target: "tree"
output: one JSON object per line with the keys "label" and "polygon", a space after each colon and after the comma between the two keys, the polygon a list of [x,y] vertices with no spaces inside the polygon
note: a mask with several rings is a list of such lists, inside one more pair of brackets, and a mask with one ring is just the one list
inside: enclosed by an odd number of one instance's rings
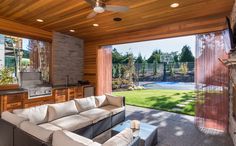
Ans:
{"label": "tree", "polygon": [[140,52],[136,60],[135,59],[135,63],[141,64],[143,61],[142,54],[141,56]]}
{"label": "tree", "polygon": [[146,59],[145,58],[144,56],[144,62],[143,60],[142,65],[141,69],[142,67],[141,72],[143,77],[144,77],[146,72],[145,71],[147,63]]}
{"label": "tree", "polygon": [[133,78],[135,75],[135,70],[134,61],[134,57],[132,53],[126,55],[128,55],[128,61],[127,65],[125,69],[125,76],[128,80],[129,82],[129,86],[132,86],[133,84]]}
{"label": "tree", "polygon": [[191,51],[191,48],[189,46],[185,45],[182,49],[182,51],[179,57],[179,61],[182,62],[194,62],[194,57]]}
{"label": "tree", "polygon": [[124,59],[123,55],[119,53],[116,49],[115,47],[112,51],[112,62],[113,64],[122,63]]}
{"label": "tree", "polygon": [[160,63],[160,57],[162,53],[161,50],[156,50],[154,51],[153,51],[152,55],[148,58],[147,62],[150,63],[154,63],[155,60],[157,63]]}

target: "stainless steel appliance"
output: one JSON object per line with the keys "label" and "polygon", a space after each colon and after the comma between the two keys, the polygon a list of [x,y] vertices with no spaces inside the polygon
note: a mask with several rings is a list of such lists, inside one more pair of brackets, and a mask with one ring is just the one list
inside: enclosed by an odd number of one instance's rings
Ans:
{"label": "stainless steel appliance", "polygon": [[41,73],[39,72],[21,72],[20,74],[21,78],[20,76],[21,87],[28,90],[28,98],[31,99],[42,97],[52,96],[52,86],[43,82],[41,79]]}

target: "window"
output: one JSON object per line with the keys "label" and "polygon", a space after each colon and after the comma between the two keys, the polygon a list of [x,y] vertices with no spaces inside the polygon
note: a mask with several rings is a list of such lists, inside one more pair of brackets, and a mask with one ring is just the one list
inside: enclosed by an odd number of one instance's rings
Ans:
{"label": "window", "polygon": [[12,84],[16,84],[19,82],[20,78],[20,72],[40,72],[41,74],[42,80],[45,82],[49,82],[50,62],[50,43],[41,41],[17,37],[6,35],[1,35],[0,33],[0,85]]}

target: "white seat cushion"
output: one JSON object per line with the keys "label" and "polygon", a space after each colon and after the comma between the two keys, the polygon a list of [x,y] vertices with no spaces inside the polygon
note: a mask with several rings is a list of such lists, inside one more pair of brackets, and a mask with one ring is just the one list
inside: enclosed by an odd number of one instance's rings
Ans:
{"label": "white seat cushion", "polygon": [[47,122],[48,118],[47,113],[48,105],[41,105],[43,106],[39,106],[23,109],[19,109],[13,110],[13,113],[19,116],[26,118],[28,118],[30,122],[34,123],[35,124],[39,124]]}
{"label": "white seat cushion", "polygon": [[75,103],[72,99],[71,101],[61,103],[53,104],[49,105],[48,108],[48,121],[52,121],[60,118],[63,117],[76,114],[78,113],[78,111],[76,107]]}
{"label": "white seat cushion", "polygon": [[106,94],[107,99],[110,105],[116,106],[119,107],[125,106],[124,105],[123,103],[124,97],[120,96],[115,96],[108,94]]}
{"label": "white seat cushion", "polygon": [[73,115],[65,117],[64,117],[51,122],[51,124],[55,125],[63,129],[63,130],[74,131],[85,127],[92,124],[92,120],[91,120],[88,118],[78,115]]}
{"label": "white seat cushion", "polygon": [[101,146],[100,144],[96,143],[95,142],[95,145],[93,141],[89,139],[76,134],[65,130],[61,131],[58,131],[54,132],[53,137],[52,146]]}
{"label": "white seat cushion", "polygon": [[108,111],[103,109],[97,108],[93,108],[95,109],[91,109],[87,111],[82,112],[78,115],[81,115],[90,119],[94,122],[92,123],[95,123],[110,116],[111,114],[112,113]]}
{"label": "white seat cushion", "polygon": [[121,112],[125,110],[125,107],[117,107],[112,105],[109,105],[101,107],[100,108],[111,112],[112,114],[113,115],[114,115]]}
{"label": "white seat cushion", "polygon": [[105,95],[101,95],[103,96],[95,96],[96,106],[98,107],[105,106],[109,104],[107,99]]}
{"label": "white seat cushion", "polygon": [[3,112],[2,111],[1,118],[6,121],[7,121],[12,124],[18,127],[19,127],[22,122],[26,121],[30,120],[29,119],[22,117],[20,117],[14,114],[7,111]]}
{"label": "white seat cushion", "polygon": [[133,135],[132,130],[127,128],[127,129],[124,130],[107,141],[101,146],[127,146],[132,143],[133,139]]}
{"label": "white seat cushion", "polygon": [[61,130],[63,129],[59,127],[49,123],[45,123],[43,124],[37,125],[48,130],[54,131]]}
{"label": "white seat cushion", "polygon": [[92,96],[90,97],[78,99],[75,99],[75,102],[79,112],[82,112],[87,110],[92,109],[96,107],[95,98],[96,97]]}
{"label": "white seat cushion", "polygon": [[26,121],[22,122],[20,125],[20,129],[21,129],[26,132],[45,142],[50,142],[51,140],[52,133],[54,132],[54,131],[43,128],[30,122]]}

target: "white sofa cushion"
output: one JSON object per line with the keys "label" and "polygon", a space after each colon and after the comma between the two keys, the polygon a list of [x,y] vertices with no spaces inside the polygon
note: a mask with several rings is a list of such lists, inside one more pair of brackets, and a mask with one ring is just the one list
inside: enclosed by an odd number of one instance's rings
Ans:
{"label": "white sofa cushion", "polygon": [[133,135],[132,130],[127,128],[127,129],[124,130],[107,141],[101,146],[127,146],[132,143],[133,139]]}
{"label": "white sofa cushion", "polygon": [[108,105],[106,106],[100,107],[100,108],[111,112],[113,116],[114,115],[117,114],[125,110],[125,109],[124,105],[123,107],[117,107],[112,105]]}
{"label": "white sofa cushion", "polygon": [[50,142],[51,140],[52,133],[54,132],[54,131],[43,128],[35,124],[28,121],[25,121],[20,124],[20,129],[21,129],[26,132],[45,142]]}
{"label": "white sofa cushion", "polygon": [[52,121],[60,118],[63,117],[75,114],[79,113],[78,112],[78,111],[76,107],[75,103],[72,99],[71,101],[64,102],[62,103],[52,104],[48,106],[48,121]]}
{"label": "white sofa cushion", "polygon": [[63,129],[59,127],[49,123],[45,123],[43,124],[37,125],[45,129],[54,131],[61,130]]}
{"label": "white sofa cushion", "polygon": [[96,97],[92,96],[90,97],[78,99],[75,99],[75,102],[79,112],[82,112],[87,110],[92,109],[96,107],[95,98]]}
{"label": "white sofa cushion", "polygon": [[53,137],[52,146],[101,146],[100,144],[96,143],[95,143],[91,140],[87,138],[83,137],[71,132],[64,130],[62,131],[58,131],[54,132]]}
{"label": "white sofa cushion", "polygon": [[105,106],[109,104],[107,99],[105,95],[101,95],[103,96],[95,96],[96,104],[97,107],[100,107]]}
{"label": "white sofa cushion", "polygon": [[13,113],[19,116],[26,118],[28,118],[30,122],[34,123],[35,124],[39,124],[47,122],[48,118],[47,113],[48,105],[41,105],[43,106],[39,106],[23,109],[19,109],[13,110]]}
{"label": "white sofa cushion", "polygon": [[65,117],[64,117],[51,122],[51,124],[55,125],[63,129],[63,130],[74,131],[85,127],[92,124],[92,120],[91,120],[88,118],[78,115],[73,115]]}
{"label": "white sofa cushion", "polygon": [[112,113],[108,111],[103,109],[97,108],[93,108],[95,109],[91,109],[80,113],[79,115],[86,117],[92,120],[93,123],[95,123],[110,116],[111,114]]}
{"label": "white sofa cushion", "polygon": [[12,124],[18,127],[19,127],[22,122],[26,121],[30,120],[29,119],[22,117],[20,117],[14,114],[7,111],[3,111],[5,112],[2,112],[1,117],[3,120],[7,121]]}
{"label": "white sofa cushion", "polygon": [[123,98],[125,97],[119,96],[114,96],[107,94],[106,95],[107,99],[110,105],[111,105],[119,107],[125,106],[123,104]]}

